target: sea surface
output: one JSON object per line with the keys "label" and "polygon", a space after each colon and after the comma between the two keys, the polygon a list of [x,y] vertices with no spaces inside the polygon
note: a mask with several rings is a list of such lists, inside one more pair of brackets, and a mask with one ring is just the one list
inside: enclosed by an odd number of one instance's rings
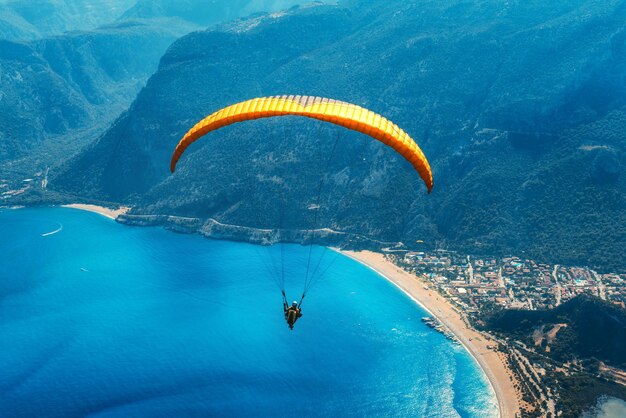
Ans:
{"label": "sea surface", "polygon": [[387,281],[359,263],[321,247],[313,247],[312,260],[321,260],[326,272],[303,302],[303,315],[292,332],[284,322],[280,294],[274,276],[283,258],[289,298],[296,298],[301,289],[310,247],[291,245],[267,247],[205,239],[196,235],[181,235],[158,228],[127,227],[96,214],[65,208],[0,210],[0,417],[12,417],[331,416],[390,416],[481,417],[497,416],[497,403],[492,388],[474,359],[462,348],[420,322],[427,313]]}
{"label": "sea surface", "polygon": [[584,412],[581,418],[622,418],[626,417],[626,402],[618,398],[605,396],[599,398],[596,405],[589,410]]}

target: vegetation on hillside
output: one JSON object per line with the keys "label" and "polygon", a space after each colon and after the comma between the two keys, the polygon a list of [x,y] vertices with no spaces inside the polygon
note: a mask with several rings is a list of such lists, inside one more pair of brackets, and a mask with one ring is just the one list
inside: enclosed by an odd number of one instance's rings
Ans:
{"label": "vegetation on hillside", "polygon": [[[154,213],[216,218],[225,223],[275,227],[286,221],[288,227],[310,228],[314,217],[308,208],[320,198],[319,225],[409,245],[423,239],[429,247],[446,247],[476,254],[526,254],[538,260],[587,265],[603,271],[625,271],[626,179],[624,167],[626,96],[626,31],[623,2],[522,2],[503,7],[492,2],[409,2],[397,0],[369,2],[367,8],[356,2],[301,8],[282,13],[241,20],[180,38],[165,54],[157,71],[129,109],[95,145],[54,173],[52,187],[64,192],[133,204],[136,213]],[[316,123],[259,121],[226,129],[193,146],[174,177],[168,172],[169,158],[178,140],[197,120],[223,106],[256,96],[288,93],[314,94],[359,103],[392,119],[413,136],[431,161],[435,178],[434,192],[428,197],[411,168],[387,148],[358,135],[319,128]],[[278,217],[274,185],[280,184],[286,220]],[[320,179],[325,183],[320,197],[317,192]],[[334,153],[330,153],[338,133],[340,138]]]}
{"label": "vegetation on hillside", "polygon": [[[557,395],[557,409],[562,411],[564,417],[576,417],[596,403],[599,397],[606,395],[626,399],[626,386],[615,382],[610,373],[606,372],[606,365],[626,369],[626,310],[592,296],[581,295],[551,310],[543,311],[505,310],[496,311],[485,315],[483,328],[511,342],[513,347],[523,353],[536,368],[544,371],[540,384],[550,389],[551,393]],[[528,398],[532,397],[529,391]]]}

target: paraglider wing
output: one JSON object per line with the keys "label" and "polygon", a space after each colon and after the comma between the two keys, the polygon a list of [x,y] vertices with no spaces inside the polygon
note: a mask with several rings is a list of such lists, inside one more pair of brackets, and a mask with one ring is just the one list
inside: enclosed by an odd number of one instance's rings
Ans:
{"label": "paraglider wing", "polygon": [[173,173],[179,159],[189,145],[207,133],[238,122],[269,117],[293,115],[307,117],[335,124],[367,135],[391,147],[412,164],[426,185],[430,194],[433,186],[433,177],[428,161],[419,147],[409,135],[389,120],[365,108],[345,102],[325,98],[310,96],[288,96],[284,95],[251,99],[224,108],[204,118],[186,133],[177,146],[172,157],[170,168]]}

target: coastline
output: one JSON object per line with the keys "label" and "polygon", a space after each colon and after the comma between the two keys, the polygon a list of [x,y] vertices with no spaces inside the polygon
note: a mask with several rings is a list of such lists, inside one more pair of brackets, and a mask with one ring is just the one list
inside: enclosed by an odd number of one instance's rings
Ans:
{"label": "coastline", "polygon": [[121,206],[117,209],[113,209],[101,206],[90,204],[65,204],[60,206],[63,207],[77,209],[97,213],[111,219],[115,220],[119,215],[124,214],[130,210],[130,207]]}
{"label": "coastline", "polygon": [[[499,414],[503,418],[514,418],[518,416],[521,410],[517,392],[514,386],[516,382],[508,368],[505,356],[492,349],[499,343],[469,326],[460,312],[451,302],[433,289],[431,283],[415,275],[409,273],[385,258],[384,254],[367,250],[361,251],[341,250],[334,247],[329,248],[340,253],[369,268],[394,285],[441,323],[454,335],[479,365],[486,377],[496,396]],[[97,213],[110,219],[114,220],[119,216],[127,213],[131,208],[125,206],[114,209],[98,205],[73,203],[59,206]]]}
{"label": "coastline", "polygon": [[431,284],[403,270],[391,262],[385,259],[383,254],[370,251],[356,251],[337,250],[342,254],[362,264],[376,272],[396,286],[443,324],[452,332],[477,362],[485,374],[496,395],[500,417],[505,418],[515,418],[520,410],[519,404],[513,381],[505,361],[497,352],[490,348],[498,344],[467,325],[462,316],[450,302],[436,291],[431,289]]}

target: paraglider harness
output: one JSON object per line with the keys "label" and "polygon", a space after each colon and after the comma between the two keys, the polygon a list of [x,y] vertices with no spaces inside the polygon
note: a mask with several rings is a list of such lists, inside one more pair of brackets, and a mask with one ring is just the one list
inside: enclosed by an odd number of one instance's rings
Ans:
{"label": "paraglider harness", "polygon": [[302,317],[301,307],[302,301],[305,295],[304,293],[301,298],[299,303],[295,306],[291,306],[288,304],[286,296],[284,290],[282,293],[283,299],[283,303],[285,318],[290,329],[293,330],[295,324],[298,318]]}

